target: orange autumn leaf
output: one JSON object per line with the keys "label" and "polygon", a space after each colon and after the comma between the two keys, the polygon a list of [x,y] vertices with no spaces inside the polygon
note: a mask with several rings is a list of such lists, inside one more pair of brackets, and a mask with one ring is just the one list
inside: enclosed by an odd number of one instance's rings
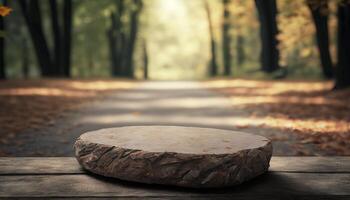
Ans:
{"label": "orange autumn leaf", "polygon": [[4,17],[5,16],[9,15],[11,13],[12,9],[8,7],[4,6],[0,6],[0,16]]}

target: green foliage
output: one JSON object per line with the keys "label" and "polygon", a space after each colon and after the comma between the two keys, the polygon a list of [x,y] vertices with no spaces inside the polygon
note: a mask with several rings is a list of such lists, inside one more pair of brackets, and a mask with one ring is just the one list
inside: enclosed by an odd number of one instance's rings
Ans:
{"label": "green foliage", "polygon": [[[149,75],[151,79],[184,79],[201,78],[206,76],[209,57],[209,36],[205,12],[202,0],[144,0],[144,7],[141,17],[141,25],[136,46],[135,65],[135,72],[138,77],[142,78],[143,56],[142,45],[141,41],[146,40],[148,45],[149,65]],[[97,0],[81,1],[75,0],[73,34],[72,73],[74,77],[103,77],[110,76],[109,44],[106,31],[110,26],[110,12],[116,12],[116,0]],[[304,1],[284,0],[278,0],[279,13],[278,18],[280,32],[279,39],[280,43],[279,47],[282,55],[281,64],[286,66],[291,77],[304,77],[311,78],[320,76],[318,55],[314,38],[314,30],[311,18]],[[259,67],[260,44],[259,39],[259,25],[256,15],[254,1],[240,0],[232,0],[230,7],[232,14],[230,33],[232,37],[232,71],[235,76],[265,76],[256,71]],[[38,76],[36,60],[27,30],[15,1],[10,1],[10,7],[14,9],[10,16],[6,17],[6,23],[8,27],[6,41],[7,70],[11,77],[21,77],[23,56],[21,52],[23,40],[27,40],[29,47],[29,67],[31,76]],[[222,58],[221,30],[222,20],[222,1],[214,1],[208,0],[212,9],[214,34],[218,43],[218,58]],[[333,0],[330,12],[331,48],[333,55],[335,47],[335,4],[342,0]],[[43,1],[41,5],[43,6],[45,34],[52,41],[52,34],[49,19],[48,3]],[[122,15],[122,22],[128,22],[130,16]],[[238,58],[241,52],[245,53],[242,62],[238,62]],[[240,49],[237,37],[242,37],[244,40]],[[219,74],[223,71],[223,63],[219,61]],[[122,0],[127,4],[131,4],[133,0]],[[129,5],[128,9],[137,9]],[[5,36],[2,31],[0,37]],[[127,28],[123,31],[128,32]]]}

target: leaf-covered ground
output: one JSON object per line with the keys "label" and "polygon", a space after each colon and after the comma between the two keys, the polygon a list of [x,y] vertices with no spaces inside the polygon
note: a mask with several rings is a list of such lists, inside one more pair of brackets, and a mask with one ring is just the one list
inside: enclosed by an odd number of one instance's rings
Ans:
{"label": "leaf-covered ground", "polygon": [[102,97],[109,92],[133,87],[135,83],[129,81],[119,80],[66,80],[56,79],[42,80],[16,80],[0,81],[0,128],[1,132],[0,143],[5,143],[15,137],[15,135],[21,132],[25,129],[35,129],[55,123],[56,118],[63,116],[65,112],[74,110],[84,103]]}
{"label": "leaf-covered ground", "polygon": [[250,127],[264,127],[277,129],[281,131],[290,132],[299,136],[301,143],[310,143],[315,144],[321,149],[329,152],[335,155],[350,155],[350,90],[336,91],[331,91],[332,86],[332,82],[325,82],[287,81],[268,81],[233,79],[215,80],[207,82],[206,86],[222,93],[229,97],[233,107],[238,110],[249,112],[249,117],[241,118],[238,125],[243,128]]}
{"label": "leaf-covered ground", "polygon": [[[1,81],[0,86],[0,145],[14,155],[23,147],[23,152],[39,152],[45,155],[51,155],[47,148],[47,142],[59,149],[71,149],[72,139],[83,131],[109,126],[117,126],[133,124],[158,124],[200,126],[239,130],[261,134],[273,140],[278,154],[283,155],[350,155],[350,106],[349,102],[350,90],[338,91],[331,91],[332,82],[278,81],[265,81],[236,79],[234,80],[214,80],[205,82],[204,86],[227,96],[229,101],[215,92],[206,90],[203,85],[195,82],[151,82],[139,83],[119,80],[21,80]],[[72,112],[79,114],[77,119],[71,116]],[[77,120],[69,124],[64,124],[73,119]],[[22,146],[27,143],[36,143],[32,145]],[[132,90],[120,91],[128,88],[135,88]],[[90,104],[91,100],[100,100]],[[0,149],[0,156],[5,155]],[[92,106],[95,109],[86,109]]]}

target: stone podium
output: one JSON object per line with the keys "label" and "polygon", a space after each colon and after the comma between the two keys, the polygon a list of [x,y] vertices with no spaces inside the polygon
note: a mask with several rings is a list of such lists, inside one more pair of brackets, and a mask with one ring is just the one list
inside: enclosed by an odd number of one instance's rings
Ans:
{"label": "stone podium", "polygon": [[103,176],[117,178],[122,180],[153,184],[159,184],[180,186],[184,187],[201,188],[226,187],[236,185],[262,174],[268,170],[270,161],[272,154],[272,147],[271,143],[268,139],[261,136],[240,132],[216,129],[172,126],[128,126],[130,127],[111,128],[94,131],[83,134],[78,138],[74,146],[76,157],[78,161],[84,169]]}

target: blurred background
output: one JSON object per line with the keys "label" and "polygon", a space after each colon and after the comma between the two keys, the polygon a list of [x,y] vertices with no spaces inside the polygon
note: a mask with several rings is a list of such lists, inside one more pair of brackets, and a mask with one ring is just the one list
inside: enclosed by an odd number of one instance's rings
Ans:
{"label": "blurred background", "polygon": [[[336,50],[337,22],[337,13],[338,1],[303,1],[281,0],[276,4],[265,10],[263,4],[259,15],[257,5],[253,0],[190,0],[99,0],[81,1],[77,0],[65,1],[22,1],[8,0],[8,4],[12,10],[12,14],[6,17],[5,57],[6,63],[6,77],[13,78],[48,76],[93,77],[112,77],[119,76],[143,79],[146,73],[147,78],[156,80],[199,79],[217,75],[227,75],[237,77],[246,76],[255,77],[265,76],[260,72],[261,66],[260,61],[262,44],[259,31],[261,23],[277,41],[265,41],[266,48],[277,49],[274,54],[278,60],[277,66],[265,71],[274,71],[278,68],[284,69],[275,76],[297,77],[318,79],[323,77],[330,78],[331,74],[323,74],[318,47],[326,44],[324,67],[332,68],[332,64],[337,62]],[[58,70],[46,73],[44,69],[55,64],[70,71],[62,74]],[[211,73],[212,58],[214,60],[216,73]],[[262,15],[276,15],[266,20]],[[318,46],[316,35],[321,38]],[[316,26],[322,34],[317,35]],[[269,36],[263,36],[268,40]]]}
{"label": "blurred background", "polygon": [[71,147],[77,136],[86,131],[115,126],[155,124],[196,126],[240,130],[263,135],[273,140],[276,155],[350,155],[350,89],[350,2],[346,0],[88,0],[0,0],[0,155],[55,155],[64,156],[73,154]]}

